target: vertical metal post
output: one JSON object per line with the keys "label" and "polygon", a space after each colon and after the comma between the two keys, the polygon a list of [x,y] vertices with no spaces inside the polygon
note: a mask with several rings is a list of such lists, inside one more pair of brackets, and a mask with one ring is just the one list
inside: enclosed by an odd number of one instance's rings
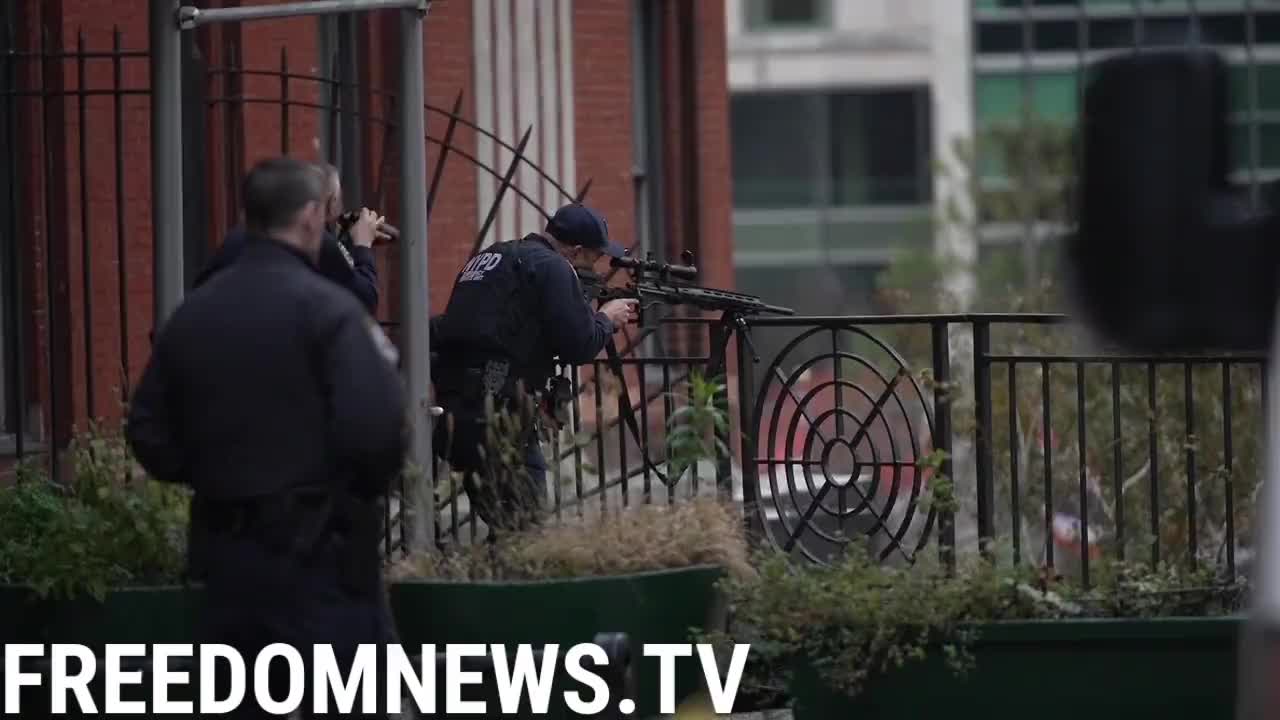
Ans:
{"label": "vertical metal post", "polygon": [[[990,545],[994,537],[993,511],[994,507],[993,453],[992,438],[993,433],[991,367],[988,358],[990,351],[990,326],[986,321],[980,320],[973,324],[974,339],[973,364],[975,388],[975,408],[977,425],[976,440],[977,519],[978,523],[980,551],[984,557],[990,558],[992,549]],[[1011,395],[1010,403],[1015,402]]]}
{"label": "vertical metal post", "polygon": [[[759,504],[759,475],[756,416],[759,399],[756,395],[756,386],[752,353],[749,343],[750,326],[740,329],[736,336],[737,343],[739,414],[738,428],[740,443],[742,506],[747,537],[752,541],[762,543],[766,541],[765,512]],[[774,471],[771,466],[767,472]]]}
{"label": "vertical metal post", "polygon": [[937,320],[931,324],[932,357],[935,386],[933,390],[934,406],[933,449],[943,454],[936,478],[951,484],[951,498],[938,513],[940,559],[949,571],[954,571],[956,564],[956,535],[954,505],[955,485],[951,460],[952,444],[950,383],[951,379],[950,360],[950,341],[949,326],[946,320]]}
{"label": "vertical metal post", "polygon": [[410,460],[422,469],[422,486],[411,497],[428,500],[427,507],[415,509],[422,525],[414,529],[414,537],[428,539],[428,548],[435,536],[435,507],[428,499],[434,498],[433,458],[431,445],[429,305],[428,256],[428,232],[425,200],[426,188],[426,149],[423,26],[425,11],[403,9],[401,21],[401,85],[399,108],[399,119],[401,154],[400,210],[402,214],[401,298],[402,352],[410,404]]}
{"label": "vertical metal post", "polygon": [[182,43],[177,18],[180,0],[150,0],[150,47],[152,166],[152,210],[154,269],[154,311],[153,328],[158,331],[181,301],[184,289],[182,171]]}
{"label": "vertical metal post", "polygon": [[[1276,484],[1280,475],[1280,443],[1267,436],[1260,502],[1256,511],[1260,524],[1261,534],[1255,567],[1251,570],[1253,589],[1246,628],[1239,644],[1239,671],[1236,716],[1241,720],[1260,720],[1271,717],[1275,711],[1274,674],[1277,660],[1280,656],[1280,551],[1280,530],[1275,522],[1280,516],[1280,487]],[[1274,427],[1280,423],[1280,380],[1277,376],[1277,365],[1280,361],[1280,321],[1273,333],[1272,345],[1265,369],[1265,415],[1267,426]]]}
{"label": "vertical metal post", "polygon": [[339,15],[337,21],[338,32],[337,45],[340,100],[339,133],[341,153],[339,165],[342,181],[344,198],[348,207],[364,207],[367,203],[364,188],[363,165],[360,150],[359,125],[360,99],[357,89],[358,77],[358,59],[359,27],[357,18],[354,13]]}

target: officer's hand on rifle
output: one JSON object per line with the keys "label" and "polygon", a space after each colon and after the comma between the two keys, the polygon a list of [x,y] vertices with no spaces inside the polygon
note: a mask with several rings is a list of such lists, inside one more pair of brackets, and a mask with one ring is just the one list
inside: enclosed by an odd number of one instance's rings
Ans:
{"label": "officer's hand on rifle", "polygon": [[350,235],[354,244],[360,246],[368,248],[372,246],[377,236],[377,230],[379,226],[385,219],[366,207],[360,211],[359,219],[351,226]]}
{"label": "officer's hand on rifle", "polygon": [[612,323],[616,331],[621,329],[625,324],[635,321],[638,317],[638,300],[631,298],[622,298],[608,301],[600,308],[600,312],[604,313]]}

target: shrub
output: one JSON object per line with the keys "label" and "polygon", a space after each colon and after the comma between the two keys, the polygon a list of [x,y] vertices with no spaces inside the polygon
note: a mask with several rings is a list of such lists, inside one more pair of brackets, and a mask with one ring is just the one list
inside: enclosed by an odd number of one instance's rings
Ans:
{"label": "shrub", "polygon": [[135,469],[123,438],[94,432],[77,438],[71,447],[72,479],[69,487],[53,482],[42,469],[29,465],[21,468],[15,485],[0,489],[0,582],[31,586],[43,597],[72,598],[88,594],[101,600],[110,587],[168,584],[179,580],[184,563],[189,494],[184,488],[156,483]]}
{"label": "shrub", "polygon": [[830,686],[853,697],[876,675],[940,651],[953,672],[965,673],[974,663],[970,650],[981,623],[1006,620],[1223,615],[1238,611],[1244,601],[1245,589],[1240,581],[1218,582],[1212,570],[1186,571],[1164,567],[1153,569],[1115,564],[1100,569],[1097,583],[1087,590],[1026,566],[1000,567],[978,559],[950,573],[935,564],[899,569],[879,565],[862,552],[854,549],[842,563],[831,567],[797,565],[776,552],[755,558],[761,571],[754,577],[731,578],[723,582],[734,615],[730,631],[705,634],[702,640],[719,644],[750,643],[753,659],[743,680],[743,690],[776,697],[785,691],[791,672],[803,664],[813,668]]}

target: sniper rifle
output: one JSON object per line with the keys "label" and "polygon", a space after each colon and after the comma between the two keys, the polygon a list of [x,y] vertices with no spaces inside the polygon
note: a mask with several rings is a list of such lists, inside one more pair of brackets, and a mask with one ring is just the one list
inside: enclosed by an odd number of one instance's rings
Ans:
{"label": "sniper rifle", "polygon": [[[712,345],[707,364],[707,377],[718,377],[725,372],[727,346],[730,335],[735,329],[741,331],[756,363],[760,360],[751,344],[745,317],[758,314],[795,315],[794,309],[764,303],[756,296],[690,284],[698,275],[691,252],[685,251],[682,257],[684,265],[661,263],[654,260],[651,254],[644,259],[630,257],[612,258],[610,263],[613,268],[631,272],[631,280],[623,285],[611,286],[598,274],[588,270],[576,269],[587,300],[603,304],[611,300],[628,298],[639,300],[639,317],[642,324],[645,311],[655,305],[680,305],[721,313],[721,318],[713,330]],[[610,336],[605,348],[610,369],[620,382],[620,406],[621,414],[641,452],[646,466],[669,488],[676,479],[669,479],[653,465],[644,449],[617,347]]]}

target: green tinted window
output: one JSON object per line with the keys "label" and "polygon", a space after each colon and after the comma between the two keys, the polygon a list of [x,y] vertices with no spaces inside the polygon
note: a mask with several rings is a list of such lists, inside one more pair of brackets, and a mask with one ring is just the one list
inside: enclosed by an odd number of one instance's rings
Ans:
{"label": "green tinted window", "polygon": [[[1013,73],[981,75],[975,81],[975,92],[978,109],[978,122],[980,127],[989,127],[996,124],[1017,123],[1023,114],[1024,79],[1022,75]],[[1031,91],[1031,111],[1041,119],[1069,124],[1074,124],[1077,112],[1079,91],[1075,71],[1034,74],[1030,79]]]}
{"label": "green tinted window", "polygon": [[791,28],[809,28],[830,25],[830,0],[747,0],[744,4],[746,27],[750,30],[783,30]]}
{"label": "green tinted window", "polygon": [[[1258,124],[1257,166],[1259,170],[1273,170],[1280,169],[1280,123],[1264,122]],[[1247,172],[1251,166],[1250,158],[1252,150],[1249,123],[1236,123],[1232,125],[1230,139],[1233,170]]]}
{"label": "green tinted window", "polygon": [[[1021,125],[1023,114],[1024,82],[1022,74],[1012,73],[979,75],[975,82],[975,98],[977,105],[977,131],[981,133],[997,127]],[[1041,120],[1066,125],[1074,125],[1076,121],[1079,93],[1075,71],[1034,74],[1031,78],[1031,112]],[[1001,158],[985,150],[979,160],[979,172],[984,178],[1000,177],[1004,175]]]}
{"label": "green tinted window", "polygon": [[1021,113],[1022,91],[1022,81],[1019,76],[1011,74],[979,75],[975,82],[975,91],[978,123],[980,127],[988,127],[995,124],[1016,122]]}
{"label": "green tinted window", "polygon": [[[1260,65],[1256,65],[1257,88],[1257,110],[1280,110],[1280,65]],[[1234,112],[1247,112],[1250,108],[1250,73],[1247,65],[1233,65],[1230,69],[1230,107]]]}

